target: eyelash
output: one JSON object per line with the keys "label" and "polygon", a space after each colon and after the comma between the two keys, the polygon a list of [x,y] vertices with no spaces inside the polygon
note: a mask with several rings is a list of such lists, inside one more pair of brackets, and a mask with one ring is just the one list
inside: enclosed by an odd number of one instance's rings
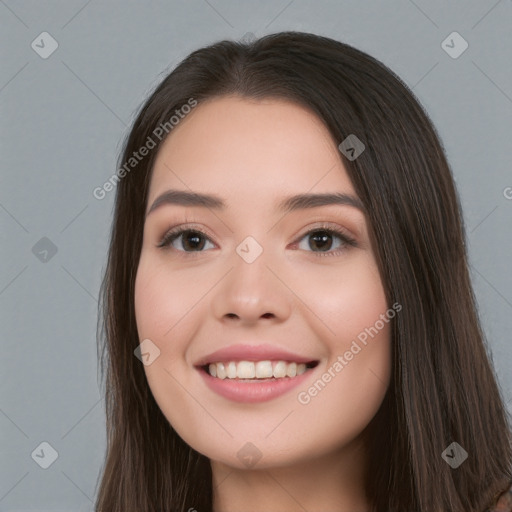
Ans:
{"label": "eyelash", "polygon": [[[338,228],[333,228],[326,224],[322,224],[306,232],[298,238],[294,244],[299,242],[308,235],[318,232],[326,233],[337,237],[341,240],[343,244],[341,248],[333,251],[324,252],[320,251],[307,251],[319,256],[339,256],[349,247],[357,247],[357,242],[345,232]],[[212,243],[210,235],[201,229],[185,225],[181,225],[168,231],[162,238],[156,246],[164,250],[173,250],[169,245],[183,234],[189,232],[201,235],[208,239]],[[184,253],[188,255],[196,253],[197,254],[205,251],[180,251],[176,252]]]}

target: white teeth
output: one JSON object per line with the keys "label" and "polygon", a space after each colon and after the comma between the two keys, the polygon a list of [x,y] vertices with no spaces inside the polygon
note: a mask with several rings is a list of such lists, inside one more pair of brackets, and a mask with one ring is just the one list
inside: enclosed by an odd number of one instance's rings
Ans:
{"label": "white teeth", "polygon": [[274,368],[273,375],[276,378],[282,378],[286,376],[286,373],[287,363],[283,361],[278,361],[280,362],[277,362]]}
{"label": "white teeth", "polygon": [[290,363],[287,368],[287,376],[290,377],[295,377],[296,375],[297,366],[296,363]]}
{"label": "white teeth", "polygon": [[224,364],[222,363],[217,363],[217,377],[221,379],[225,379],[227,376],[226,370]]}
{"label": "white teeth", "polygon": [[212,363],[208,367],[210,375],[221,379],[260,379],[293,377],[303,374],[306,370],[306,364],[293,362],[264,360],[255,362],[249,361],[235,361]]}
{"label": "white teeth", "polygon": [[247,379],[254,378],[255,376],[255,367],[254,362],[242,361],[240,361],[237,366],[237,377],[241,379]]}
{"label": "white teeth", "polygon": [[269,378],[273,377],[272,361],[260,361],[256,363],[256,377],[259,378]]}
{"label": "white teeth", "polygon": [[237,367],[236,363],[232,361],[228,363],[227,372],[227,377],[232,379],[237,377]]}

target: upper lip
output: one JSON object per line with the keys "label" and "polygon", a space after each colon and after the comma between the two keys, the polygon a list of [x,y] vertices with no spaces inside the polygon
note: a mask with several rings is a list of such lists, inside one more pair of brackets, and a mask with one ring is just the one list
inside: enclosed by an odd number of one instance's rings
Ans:
{"label": "upper lip", "polygon": [[275,346],[266,344],[254,345],[242,344],[233,345],[220,349],[200,358],[194,365],[198,367],[204,366],[210,363],[234,361],[250,361],[279,360],[290,361],[300,363],[306,363],[316,361],[315,359],[307,356],[303,356]]}

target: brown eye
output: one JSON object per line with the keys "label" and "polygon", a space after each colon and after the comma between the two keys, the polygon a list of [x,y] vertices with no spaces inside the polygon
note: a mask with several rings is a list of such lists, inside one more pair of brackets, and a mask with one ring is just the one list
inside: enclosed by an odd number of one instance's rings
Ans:
{"label": "brown eye", "polygon": [[[349,246],[356,246],[357,244],[355,240],[343,232],[332,228],[324,228],[320,227],[306,233],[300,240],[309,239],[305,244],[299,242],[298,247],[300,249],[316,253],[320,256],[335,256],[340,254],[346,250]],[[340,242],[336,245],[333,239],[338,239]],[[333,245],[337,246],[333,250]]]}
{"label": "brown eye", "polygon": [[[172,230],[165,235],[157,246],[163,248],[172,246],[173,248],[182,252],[201,252],[204,248],[205,244],[209,239],[206,234],[198,230],[186,229],[181,229],[177,230]],[[177,248],[173,245],[176,240],[181,239],[181,245],[183,250]]]}

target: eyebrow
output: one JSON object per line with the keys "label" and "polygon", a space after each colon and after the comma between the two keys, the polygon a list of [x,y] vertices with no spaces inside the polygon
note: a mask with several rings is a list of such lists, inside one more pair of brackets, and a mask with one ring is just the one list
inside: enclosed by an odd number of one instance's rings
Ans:
{"label": "eyebrow", "polygon": [[[277,205],[277,210],[284,213],[288,213],[294,211],[330,205],[344,205],[351,206],[358,209],[364,213],[365,209],[361,201],[355,196],[343,193],[326,193],[322,194],[302,194],[291,196],[286,198]],[[163,193],[157,197],[147,212],[146,217],[152,212],[163,205],[171,204],[176,205],[194,207],[203,207],[218,210],[224,210],[226,206],[225,202],[219,197],[215,195],[171,189]]]}

